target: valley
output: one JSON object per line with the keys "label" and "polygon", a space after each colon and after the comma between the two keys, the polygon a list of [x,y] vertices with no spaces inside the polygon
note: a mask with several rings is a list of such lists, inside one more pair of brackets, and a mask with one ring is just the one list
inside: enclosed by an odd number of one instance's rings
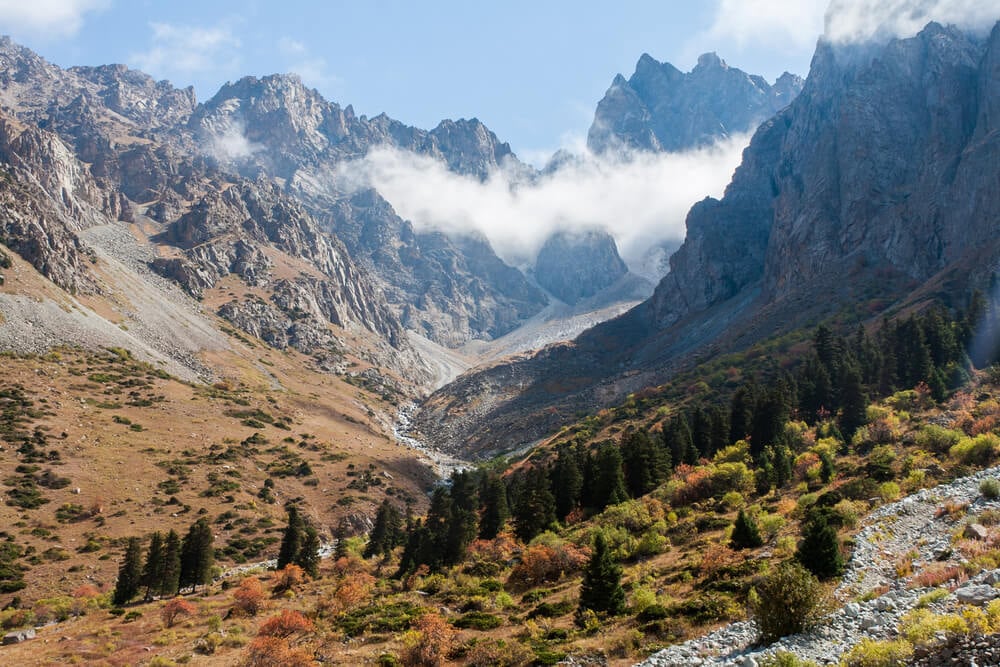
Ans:
{"label": "valley", "polygon": [[617,74],[594,110],[586,141],[537,165],[524,161],[479,118],[444,119],[428,130],[330,100],[294,73],[231,78],[206,98],[123,65],[59,66],[8,37],[0,38],[0,618],[3,656],[12,664],[307,666],[316,665],[686,665],[898,667],[1000,659],[1000,305],[999,291],[1000,14],[872,34],[860,41],[831,32],[844,8],[833,2],[805,79],[786,72],[770,81],[705,52],[688,73],[643,53],[630,77]]}

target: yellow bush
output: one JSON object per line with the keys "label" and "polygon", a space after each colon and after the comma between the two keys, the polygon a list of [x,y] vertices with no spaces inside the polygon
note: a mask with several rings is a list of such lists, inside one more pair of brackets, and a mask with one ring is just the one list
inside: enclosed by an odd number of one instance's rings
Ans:
{"label": "yellow bush", "polygon": [[913,653],[913,648],[906,640],[892,640],[878,641],[868,638],[864,638],[842,657],[842,664],[846,667],[902,667],[907,664]]}
{"label": "yellow bush", "polygon": [[969,627],[966,621],[962,616],[955,614],[935,614],[927,609],[921,608],[907,613],[900,622],[900,632],[908,641],[916,645],[926,644],[932,641],[937,633],[942,632],[951,637],[968,634]]}
{"label": "yellow bush", "polygon": [[950,448],[949,453],[950,457],[966,464],[989,464],[1000,452],[1000,438],[991,433],[986,433],[971,437],[965,437]]}

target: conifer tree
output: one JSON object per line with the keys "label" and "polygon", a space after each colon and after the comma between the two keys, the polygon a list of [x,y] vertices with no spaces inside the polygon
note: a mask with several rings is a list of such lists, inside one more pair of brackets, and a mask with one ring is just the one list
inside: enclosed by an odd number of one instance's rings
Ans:
{"label": "conifer tree", "polygon": [[592,491],[593,508],[599,511],[610,505],[617,504],[627,501],[629,497],[625,485],[622,456],[619,447],[608,440],[599,448],[596,460],[596,477]]}
{"label": "conifer tree", "polygon": [[848,443],[858,428],[866,423],[867,419],[866,413],[867,411],[868,397],[862,384],[861,374],[856,366],[852,365],[844,369],[840,392],[841,411],[839,421],[839,427]]}
{"label": "conifer tree", "polygon": [[307,523],[304,530],[300,548],[294,563],[302,567],[306,574],[310,577],[314,579],[318,577],[320,556],[319,551],[321,545],[317,529],[312,525]]}
{"label": "conifer tree", "polygon": [[827,579],[837,576],[842,572],[844,564],[836,531],[833,527],[828,524],[824,516],[817,514],[810,519],[803,528],[802,538],[796,553],[797,560],[807,569],[820,579]]}
{"label": "conifer tree", "polygon": [[189,587],[194,590],[200,585],[205,585],[210,582],[212,566],[214,562],[213,533],[207,518],[202,517],[193,524],[184,538],[181,547],[181,560],[179,583],[180,588]]}
{"label": "conifer tree", "polygon": [[112,603],[117,606],[123,605],[130,601],[139,593],[142,575],[142,563],[141,542],[138,537],[129,537],[127,543],[126,551],[118,572],[118,576],[112,598]]}
{"label": "conifer tree", "polygon": [[444,564],[451,565],[461,562],[465,558],[468,546],[478,534],[478,511],[479,505],[478,486],[472,473],[468,471],[456,471],[451,477],[450,493],[451,499],[451,511],[445,536],[443,559]]}
{"label": "conifer tree", "polygon": [[819,454],[821,463],[820,474],[820,478],[823,483],[829,483],[836,474],[834,462],[830,454],[826,450],[821,450]]}
{"label": "conifer tree", "polygon": [[514,511],[514,531],[518,538],[526,543],[542,532],[555,521],[555,499],[549,487],[548,477],[545,470],[538,467],[528,472],[524,485]]}
{"label": "conifer tree", "polygon": [[482,496],[483,502],[483,510],[479,526],[479,538],[488,540],[494,539],[503,528],[510,516],[509,506],[507,500],[507,492],[503,481],[498,475],[490,475],[485,482]]}
{"label": "conifer tree", "polygon": [[755,548],[761,546],[763,542],[757,522],[753,517],[741,509],[739,512],[733,527],[730,543],[731,548],[738,550],[749,548]]}
{"label": "conifer tree", "polygon": [[154,594],[160,590],[162,583],[164,567],[163,538],[160,532],[154,532],[151,539],[142,573],[142,586],[146,588],[144,598],[146,602],[151,601]]}
{"label": "conifer tree", "polygon": [[403,517],[399,510],[386,498],[381,503],[378,510],[369,536],[369,540],[363,553],[364,558],[370,558],[376,555],[388,556],[396,546],[400,544],[402,539]]}
{"label": "conifer tree", "polygon": [[584,469],[586,458],[581,447],[574,447],[562,446],[559,451],[552,475],[552,488],[555,499],[556,518],[562,520],[574,510],[580,506],[584,483]]}
{"label": "conifer tree", "polygon": [[286,508],[288,518],[286,528],[283,535],[277,559],[277,569],[282,569],[289,564],[295,563],[301,549],[305,533],[305,524],[296,506],[289,504]]}
{"label": "conifer tree", "polygon": [[181,540],[176,531],[170,530],[164,541],[162,562],[163,562],[162,572],[157,593],[162,596],[171,596],[176,595],[179,589],[179,583],[181,564]]}
{"label": "conifer tree", "polygon": [[625,592],[621,585],[622,568],[614,561],[603,532],[598,531],[595,537],[592,553],[584,571],[579,602],[579,609],[588,609],[599,613],[604,612],[614,615],[622,613],[625,608]]}

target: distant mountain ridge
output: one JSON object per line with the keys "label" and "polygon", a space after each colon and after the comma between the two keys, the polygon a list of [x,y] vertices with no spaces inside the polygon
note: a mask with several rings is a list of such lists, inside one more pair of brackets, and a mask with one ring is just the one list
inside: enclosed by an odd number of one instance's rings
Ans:
{"label": "distant mountain ridge", "polygon": [[587,139],[588,149],[597,154],[621,149],[661,152],[676,152],[704,146],[731,135],[751,132],[761,123],[789,104],[802,89],[802,78],[786,72],[772,86],[764,78],[729,66],[713,52],[699,56],[697,64],[691,72],[684,73],[669,63],[661,63],[647,54],[642,55],[632,76],[626,80],[621,74],[617,75],[597,108]]}
{"label": "distant mountain ridge", "polygon": [[[650,299],[624,315],[581,334],[572,344],[549,347],[535,356],[468,374],[430,398],[416,421],[428,437],[477,453],[519,446],[557,428],[579,412],[595,409],[640,388],[664,382],[697,351],[709,354],[738,349],[765,336],[806,325],[849,305],[869,317],[934,296],[958,303],[974,288],[989,288],[1000,259],[1000,196],[996,187],[996,165],[1000,163],[1000,22],[986,39],[932,23],[913,38],[894,40],[882,46],[850,47],[819,43],[805,87],[795,101],[758,129],[721,201],[707,198],[688,212],[686,240],[670,261],[671,269]],[[463,409],[474,396],[478,409]]]}

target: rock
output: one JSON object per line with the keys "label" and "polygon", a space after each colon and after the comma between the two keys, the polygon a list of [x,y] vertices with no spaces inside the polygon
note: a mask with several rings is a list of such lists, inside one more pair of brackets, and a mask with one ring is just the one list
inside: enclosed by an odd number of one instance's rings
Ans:
{"label": "rock", "polygon": [[605,231],[588,231],[578,233],[560,232],[553,235],[545,242],[537,256],[534,269],[534,275],[539,284],[565,303],[573,305],[586,298],[596,294],[628,273],[628,268],[620,257],[613,237]]}
{"label": "rock", "polygon": [[771,86],[760,76],[750,75],[729,66],[713,52],[700,56],[696,68],[684,74],[669,63],[660,63],[645,53],[639,60],[634,73],[627,81],[622,75],[616,76],[597,108],[587,141],[590,151],[601,153],[621,148],[654,151],[680,151],[710,144],[722,137],[751,131],[759,124],[790,103],[802,88],[803,80],[786,72]]}
{"label": "rock", "polygon": [[963,538],[978,540],[982,541],[988,539],[988,533],[986,528],[983,525],[976,523],[966,525],[966,526],[963,532]]}
{"label": "rock", "polygon": [[844,611],[844,615],[850,618],[856,618],[860,614],[861,608],[860,603],[852,602],[845,605],[843,609]]}
{"label": "rock", "polygon": [[994,599],[1000,597],[1000,590],[986,584],[974,584],[972,585],[967,585],[954,591],[955,598],[960,602],[977,606],[982,606]]}
{"label": "rock", "polygon": [[36,631],[32,628],[18,630],[6,633],[3,637],[2,644],[7,645],[20,643],[29,640],[34,639],[36,635]]}

